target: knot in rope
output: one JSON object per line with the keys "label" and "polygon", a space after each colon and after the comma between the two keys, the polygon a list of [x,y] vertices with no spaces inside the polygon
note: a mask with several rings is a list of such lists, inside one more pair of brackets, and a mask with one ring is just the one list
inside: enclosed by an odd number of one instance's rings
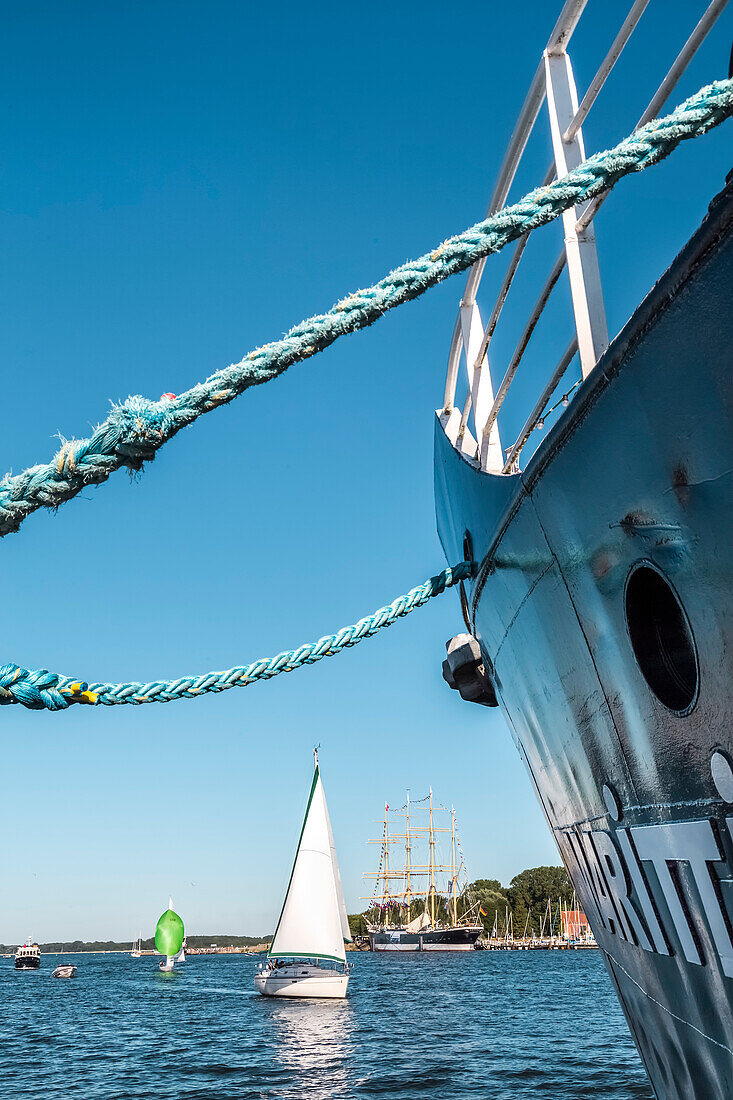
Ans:
{"label": "knot in rope", "polygon": [[14,664],[6,664],[0,668],[0,705],[19,703],[29,709],[43,709],[56,710],[65,709],[73,702],[93,704],[99,701],[97,695],[89,690],[88,684],[80,681],[65,680],[61,677],[45,670],[30,671]]}

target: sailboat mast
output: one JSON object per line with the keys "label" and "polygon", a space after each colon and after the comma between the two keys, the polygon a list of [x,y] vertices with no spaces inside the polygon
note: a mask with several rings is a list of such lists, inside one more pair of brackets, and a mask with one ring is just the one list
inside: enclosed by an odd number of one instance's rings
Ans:
{"label": "sailboat mast", "polygon": [[452,805],[451,810],[452,856],[451,865],[451,873],[453,909],[453,922],[454,928],[457,924],[457,891],[456,858],[455,810]]}
{"label": "sailboat mast", "polygon": [[430,787],[429,800],[429,839],[430,861],[430,912],[431,924],[435,926],[435,871],[434,848],[435,842],[434,838],[433,815],[433,796],[432,787]]}
{"label": "sailboat mast", "polygon": [[389,853],[388,834],[388,805],[385,801],[384,836],[384,857],[383,861],[384,873],[384,891],[383,896],[386,909],[386,917],[384,923],[389,923],[389,892],[388,857]]}
{"label": "sailboat mast", "polygon": [[408,788],[407,792],[406,811],[406,832],[405,839],[406,863],[405,867],[406,889],[407,923],[411,922],[411,879],[410,854],[411,850],[410,837],[410,793]]}

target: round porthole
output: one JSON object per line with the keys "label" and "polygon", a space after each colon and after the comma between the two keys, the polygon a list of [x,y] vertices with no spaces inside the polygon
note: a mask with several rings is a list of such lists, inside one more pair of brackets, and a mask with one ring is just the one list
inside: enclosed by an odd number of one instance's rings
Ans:
{"label": "round porthole", "polygon": [[693,636],[687,617],[675,592],[664,576],[655,568],[649,565],[639,565],[629,576],[626,587],[625,606],[628,632],[637,663],[651,690],[666,707],[677,713],[684,713],[691,708],[697,697],[699,682],[698,662]]}

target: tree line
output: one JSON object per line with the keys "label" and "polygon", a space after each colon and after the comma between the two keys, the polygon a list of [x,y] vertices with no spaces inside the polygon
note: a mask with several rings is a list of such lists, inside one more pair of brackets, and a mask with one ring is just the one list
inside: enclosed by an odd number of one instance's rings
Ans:
{"label": "tree line", "polygon": [[[39,944],[40,951],[48,953],[65,953],[119,951],[130,951],[132,947],[131,941],[76,941],[51,942]],[[216,935],[186,935],[187,946],[193,948],[200,948],[214,945],[218,947],[248,947],[272,940],[272,934],[263,937]],[[142,950],[153,950],[155,946],[154,937],[141,940]],[[0,954],[15,953],[18,945],[13,946],[0,944]]]}

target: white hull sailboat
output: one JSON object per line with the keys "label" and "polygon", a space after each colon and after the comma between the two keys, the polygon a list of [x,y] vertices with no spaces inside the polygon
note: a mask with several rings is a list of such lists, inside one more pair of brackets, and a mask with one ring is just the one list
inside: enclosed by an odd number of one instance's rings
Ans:
{"label": "white hull sailboat", "polygon": [[346,995],[350,974],[327,969],[317,965],[292,963],[284,965],[276,970],[268,969],[262,971],[255,976],[255,986],[258,992],[266,996],[343,999]]}
{"label": "white hull sailboat", "polygon": [[177,966],[186,962],[185,949],[183,946],[179,953],[173,956],[167,955],[165,961],[159,962],[159,969],[164,972],[170,972]]}
{"label": "white hull sailboat", "polygon": [[160,955],[165,955],[165,960],[159,963],[159,969],[163,972],[171,972],[179,965],[185,962],[185,932],[183,922],[179,915],[173,911],[172,899],[169,899],[169,908],[160,916],[155,933],[155,946]]}
{"label": "white hull sailboat", "polygon": [[268,964],[255,975],[255,990],[267,996],[343,999],[346,995],[350,975],[343,944],[351,941],[335,847],[317,757],[315,752],[315,772],[291,876],[280,916],[268,955]]}

